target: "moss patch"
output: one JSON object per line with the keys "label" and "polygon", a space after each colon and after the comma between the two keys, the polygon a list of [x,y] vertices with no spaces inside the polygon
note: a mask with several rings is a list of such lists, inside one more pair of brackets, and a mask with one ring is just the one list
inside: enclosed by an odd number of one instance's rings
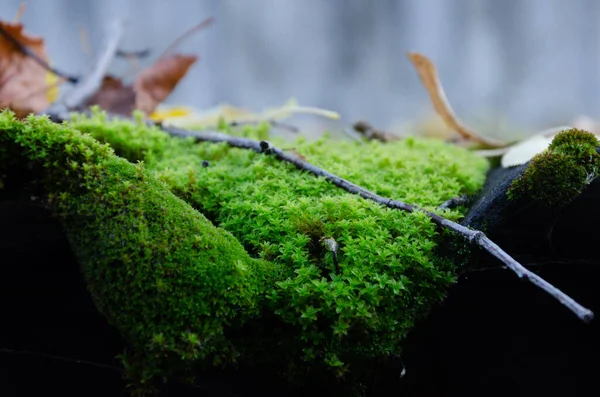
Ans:
{"label": "moss patch", "polygon": [[510,199],[534,202],[543,207],[560,209],[568,204],[583,191],[590,182],[598,176],[600,169],[600,156],[596,149],[600,144],[595,135],[582,130],[572,129],[560,132],[553,140],[546,151],[535,156],[521,176],[513,181],[507,192]]}
{"label": "moss patch", "polygon": [[[272,363],[293,379],[319,370],[340,376],[365,370],[365,362],[399,352],[402,341],[416,320],[426,315],[434,304],[442,300],[464,263],[440,253],[440,232],[423,213],[406,213],[385,208],[342,190],[273,157],[227,146],[169,137],[166,133],[138,122],[107,121],[102,113],[74,119],[68,126],[56,126],[41,118],[31,118],[22,124],[5,112],[0,120],[0,160],[28,166],[42,177],[49,205],[60,215],[84,270],[89,288],[100,310],[135,345],[135,358],[128,371],[140,374],[138,381],[170,373],[171,368],[190,367],[192,362],[229,362],[236,356],[249,363]],[[484,182],[487,161],[459,148],[441,143],[410,138],[396,143],[357,143],[333,141],[325,137],[313,143],[301,139],[292,146],[310,162],[380,194],[432,209],[449,198],[477,191]],[[326,236],[339,243],[339,272],[321,241]],[[268,125],[244,128],[241,135],[262,139],[268,138]],[[463,214],[457,210],[443,212],[446,217],[456,220]]]}
{"label": "moss patch", "polygon": [[[119,154],[146,161],[146,165],[177,194],[219,225],[234,234],[253,256],[280,264],[281,277],[266,294],[269,299],[268,309],[285,328],[285,333],[276,332],[278,343],[296,367],[296,356],[310,363],[333,367],[341,373],[348,369],[347,362],[382,356],[400,349],[400,343],[416,318],[426,315],[432,304],[441,300],[461,264],[435,255],[438,235],[435,227],[424,214],[390,210],[339,189],[324,180],[302,172],[273,158],[247,150],[231,148],[225,144],[199,143],[169,138],[163,131],[128,122],[106,123],[98,113],[94,118],[80,117],[72,125],[114,146]],[[435,141],[426,141],[409,138],[401,142],[385,144],[374,142],[364,145],[348,142],[333,141],[325,137],[315,142],[299,141],[293,144],[296,151],[313,163],[380,194],[420,205],[432,209],[447,199],[465,193],[472,193],[481,187],[487,167],[486,162],[464,150]],[[320,242],[321,237],[333,237],[340,246],[340,271],[336,273],[332,258]],[[244,128],[241,135],[258,139],[268,139],[268,126]],[[455,220],[462,214],[457,211],[446,211],[446,216]]]}
{"label": "moss patch", "polygon": [[141,164],[135,165],[114,155],[112,148],[71,128],[54,124],[46,119],[29,117],[25,122],[18,122],[11,113],[5,112],[0,115],[0,163],[4,175],[23,167],[42,185],[47,204],[61,220],[73,248],[82,265],[82,270],[97,307],[126,338],[133,348],[132,354],[139,360],[128,374],[138,382],[145,382],[159,375],[168,375],[174,368],[199,359],[231,362],[235,357],[235,348],[224,335],[225,328],[239,325],[259,311],[266,286],[260,284],[264,278],[272,278],[270,264],[250,258],[241,245],[231,234],[214,226],[184,201],[174,196],[165,185],[152,176]]}

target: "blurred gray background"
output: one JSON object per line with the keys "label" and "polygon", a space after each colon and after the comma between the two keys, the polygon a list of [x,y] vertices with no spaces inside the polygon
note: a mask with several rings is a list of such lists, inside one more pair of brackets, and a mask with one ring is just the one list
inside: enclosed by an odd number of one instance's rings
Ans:
{"label": "blurred gray background", "polygon": [[[121,47],[126,50],[152,49],[152,56],[144,63],[149,64],[180,34],[207,17],[215,17],[215,23],[184,42],[180,51],[202,56],[166,102],[205,108],[224,103],[258,110],[281,104],[292,96],[302,104],[337,110],[346,122],[365,119],[383,128],[430,116],[432,111],[427,94],[406,55],[407,51],[418,51],[430,57],[436,64],[447,95],[457,114],[468,123],[493,135],[506,128],[537,129],[552,125],[567,123],[577,115],[600,116],[600,1],[594,0],[227,0],[28,0],[22,19],[28,32],[43,36],[54,66],[72,74],[82,73],[90,61],[82,48],[79,30],[84,27],[93,50],[100,48],[106,25],[116,17],[127,18],[128,26]],[[12,21],[21,0],[1,0],[0,19]],[[111,71],[121,74],[128,66],[125,61],[115,61]]]}

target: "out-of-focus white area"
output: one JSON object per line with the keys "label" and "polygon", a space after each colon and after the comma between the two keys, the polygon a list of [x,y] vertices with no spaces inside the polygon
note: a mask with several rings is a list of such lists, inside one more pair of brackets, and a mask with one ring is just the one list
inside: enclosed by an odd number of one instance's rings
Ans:
{"label": "out-of-focus white area", "polygon": [[[167,104],[188,105],[196,109],[206,109],[225,104],[257,111],[282,104],[292,96],[302,104],[338,111],[342,118],[338,121],[308,115],[296,116],[288,121],[301,127],[336,128],[364,118],[378,128],[401,132],[433,115],[427,94],[406,55],[408,51],[422,52],[435,63],[449,100],[457,114],[467,123],[486,135],[510,139],[522,133],[570,123],[581,114],[600,119],[600,1],[591,0],[247,0],[29,0],[22,19],[27,31],[44,37],[55,67],[73,74],[84,73],[89,60],[81,46],[80,29],[84,27],[93,51],[100,49],[105,27],[116,16],[128,19],[126,34],[121,47],[125,50],[152,49],[151,57],[141,64],[150,64],[178,35],[207,17],[215,17],[215,24],[184,42],[180,49],[186,53],[200,54],[201,58],[169,98]],[[2,0],[0,4],[0,19],[11,21],[22,0]],[[118,59],[110,70],[122,77],[130,67],[127,62]]]}

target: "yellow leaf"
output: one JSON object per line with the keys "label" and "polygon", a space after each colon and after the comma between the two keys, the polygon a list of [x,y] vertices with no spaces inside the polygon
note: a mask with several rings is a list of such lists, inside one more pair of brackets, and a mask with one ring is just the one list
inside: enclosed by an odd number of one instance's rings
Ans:
{"label": "yellow leaf", "polygon": [[48,88],[46,92],[46,97],[49,103],[53,103],[58,98],[59,90],[58,86],[60,82],[58,76],[50,72],[46,72],[45,79]]}

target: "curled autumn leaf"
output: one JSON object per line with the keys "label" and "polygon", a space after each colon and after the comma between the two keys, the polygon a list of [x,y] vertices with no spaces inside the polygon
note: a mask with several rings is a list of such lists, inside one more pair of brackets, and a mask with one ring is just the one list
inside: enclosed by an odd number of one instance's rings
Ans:
{"label": "curled autumn leaf", "polygon": [[[56,76],[52,75],[41,65],[40,61],[49,64],[48,56],[46,52],[43,39],[39,37],[33,37],[25,33],[22,23],[12,23],[0,22],[0,71],[0,108],[11,108],[18,117],[24,117],[31,113],[36,113],[45,110],[56,97]],[[19,46],[25,47],[39,59],[36,59],[23,53]]]}
{"label": "curled autumn leaf", "polygon": [[437,70],[433,62],[423,55],[418,53],[408,53],[408,57],[415,67],[424,86],[428,92],[435,110],[449,128],[456,132],[463,138],[469,141],[478,143],[486,147],[499,147],[506,146],[506,143],[499,140],[484,136],[465,125],[455,114],[446,96],[442,85],[438,77]]}

